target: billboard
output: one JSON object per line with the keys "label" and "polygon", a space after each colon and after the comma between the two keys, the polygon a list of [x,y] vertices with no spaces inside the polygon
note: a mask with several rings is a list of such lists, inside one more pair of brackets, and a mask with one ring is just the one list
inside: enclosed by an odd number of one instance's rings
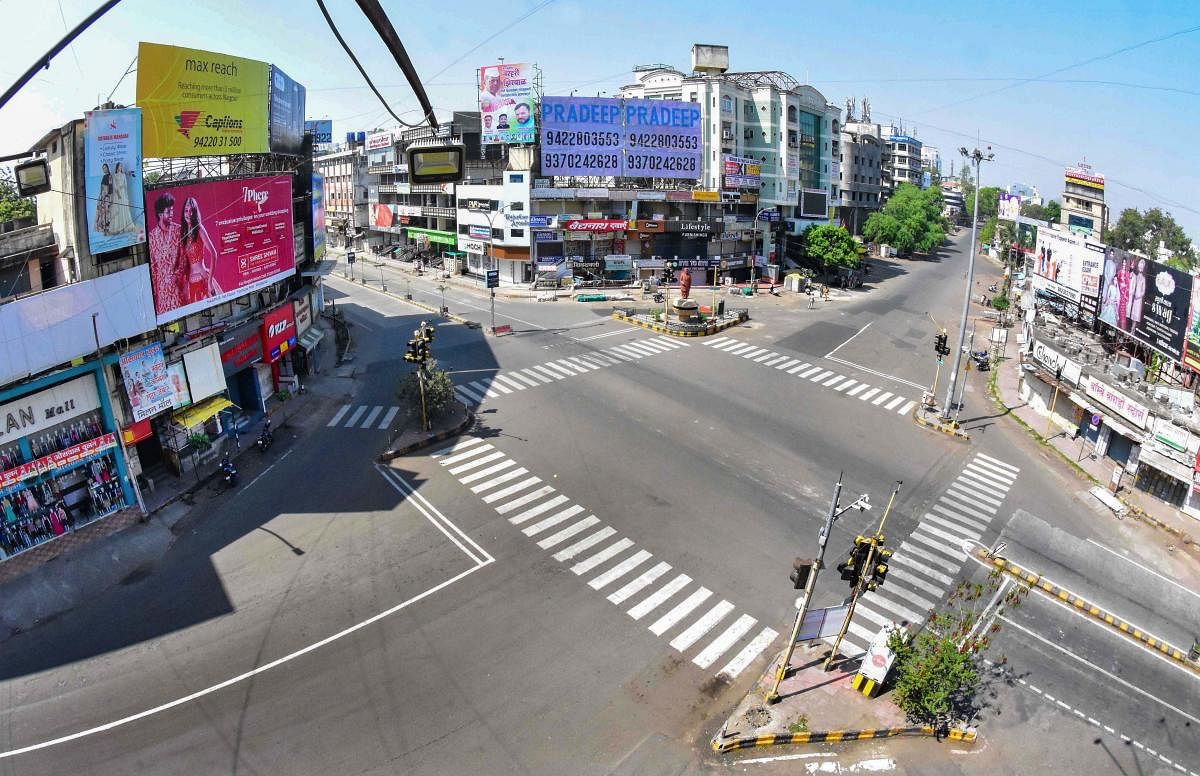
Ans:
{"label": "billboard", "polygon": [[1101,296],[1099,320],[1129,335],[1172,360],[1182,361],[1184,353],[1185,333],[1189,326],[1192,295],[1192,276],[1143,257],[1110,246],[1106,248],[1100,288]]}
{"label": "billboard", "polygon": [[748,188],[757,189],[761,187],[761,165],[759,160],[751,157],[743,157],[731,155],[722,155],[723,167],[723,189]]}
{"label": "billboard", "polygon": [[1037,246],[1038,225],[1035,223],[1022,221],[1018,223],[1017,232],[1017,243],[1015,247],[1023,254],[1034,254]]}
{"label": "billboard", "polygon": [[1099,295],[1099,276],[1104,253],[1099,245],[1089,244],[1080,236],[1051,229],[1037,229],[1035,239],[1035,249],[1033,257],[1033,284],[1035,288],[1047,291],[1078,305],[1085,296],[1093,299]]}
{"label": "billboard", "polygon": [[268,129],[270,152],[293,155],[301,154],[305,125],[304,117],[305,111],[306,92],[304,87],[289,77],[280,69],[274,65],[270,65],[269,121]]}
{"label": "billboard", "polygon": [[391,148],[394,142],[394,137],[392,131],[384,131],[367,135],[365,139],[365,150],[370,151]]}
{"label": "billboard", "polygon": [[160,325],[249,293],[294,273],[295,262],[293,241],[292,184],[290,175],[241,179],[204,181],[146,192],[145,203],[151,226],[148,236],[150,263],[156,318]]}
{"label": "billboard", "polygon": [[1092,173],[1090,169],[1078,168],[1066,168],[1064,175],[1064,183],[1083,187],[1091,189],[1101,195],[1105,188],[1105,180],[1103,175]]}
{"label": "billboard", "polygon": [[1002,220],[1017,221],[1020,216],[1020,209],[1021,199],[1018,195],[1006,193],[1000,193],[998,201],[998,218]]}
{"label": "billboard", "polygon": [[542,173],[547,175],[618,176],[697,180],[700,174],[702,150],[700,108],[696,103],[664,100],[564,97],[543,97],[541,110]]}
{"label": "billboard", "polygon": [[155,343],[146,347],[120,356],[120,367],[125,388],[135,422],[144,420],[162,411],[172,409],[174,393],[163,356],[161,343]]}
{"label": "billboard", "polygon": [[525,63],[500,63],[479,68],[478,72],[480,117],[481,121],[481,143],[486,144],[501,144],[534,143],[536,130],[535,124],[532,67]]}
{"label": "billboard", "polygon": [[323,175],[312,173],[312,221],[313,261],[320,261],[326,253],[326,220]]}
{"label": "billboard", "polygon": [[143,154],[147,157],[179,157],[236,153],[268,153],[268,97],[269,67],[266,63],[213,52],[140,42],[138,52],[136,100],[143,112]]}
{"label": "billboard", "polygon": [[828,194],[825,190],[817,189],[803,189],[800,193],[800,216],[804,218],[828,218]]}
{"label": "billboard", "polygon": [[1190,308],[1190,312],[1184,345],[1183,363],[1193,369],[1200,371],[1200,283],[1194,283]]}
{"label": "billboard", "polygon": [[141,173],[142,168],[141,111],[136,108],[85,112],[84,144],[85,194],[89,249],[94,255],[146,242]]}
{"label": "billboard", "polygon": [[326,150],[332,147],[333,143],[332,136],[332,120],[326,119],[320,120],[306,120],[304,123],[304,131],[313,135],[313,140],[314,148],[320,150]]}

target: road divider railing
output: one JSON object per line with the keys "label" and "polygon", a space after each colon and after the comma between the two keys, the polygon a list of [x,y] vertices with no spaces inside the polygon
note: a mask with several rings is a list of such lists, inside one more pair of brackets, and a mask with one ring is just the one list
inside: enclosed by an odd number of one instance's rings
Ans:
{"label": "road divider railing", "polygon": [[991,555],[987,549],[978,546],[971,551],[975,557],[999,571],[1019,580],[1033,590],[1057,600],[1102,623],[1116,632],[1137,642],[1186,668],[1200,677],[1200,662],[1191,659],[1186,651],[1124,619],[1118,615],[1071,591],[1063,588],[1045,576],[1030,570],[1005,558]]}
{"label": "road divider railing", "polygon": [[741,749],[794,744],[830,743],[882,739],[900,737],[928,737],[970,743],[976,742],[977,732],[972,728],[938,728],[928,725],[872,729],[790,733],[740,737],[719,735],[713,738],[711,744],[715,752],[724,753]]}

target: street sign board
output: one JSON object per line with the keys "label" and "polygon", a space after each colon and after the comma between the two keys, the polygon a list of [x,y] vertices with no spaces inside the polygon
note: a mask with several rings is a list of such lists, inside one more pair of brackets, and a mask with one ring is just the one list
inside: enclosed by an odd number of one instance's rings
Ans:
{"label": "street sign board", "polygon": [[780,218],[780,212],[776,209],[763,209],[758,216],[759,220],[769,222],[777,222]]}
{"label": "street sign board", "polygon": [[354,264],[356,260],[354,251],[348,251],[346,254],[347,264]]}
{"label": "street sign board", "polygon": [[879,684],[883,683],[895,659],[895,654],[888,646],[890,631],[896,627],[893,623],[881,628],[873,640],[867,653],[864,657],[858,672],[867,678],[872,680]]}
{"label": "street sign board", "polygon": [[491,269],[486,271],[486,287],[490,289],[499,287],[499,273],[498,269]]}
{"label": "street sign board", "polygon": [[807,612],[797,635],[796,643],[834,636],[838,633],[849,607],[845,605],[816,609],[812,609]]}

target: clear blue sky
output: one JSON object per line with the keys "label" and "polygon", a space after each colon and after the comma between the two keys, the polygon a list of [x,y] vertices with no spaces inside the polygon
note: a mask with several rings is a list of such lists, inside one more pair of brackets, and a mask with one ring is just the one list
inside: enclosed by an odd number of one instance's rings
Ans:
{"label": "clear blue sky", "polygon": [[[974,145],[977,130],[998,158],[984,169],[984,185],[1026,182],[1053,199],[1061,193],[1063,164],[1085,159],[1108,177],[1108,199],[1115,213],[1125,206],[1167,208],[1200,243],[1200,167],[1192,138],[1200,122],[1200,30],[1051,75],[1047,81],[1017,84],[1016,79],[1031,78],[1200,24],[1200,3],[1179,1],[1100,0],[1082,5],[1014,0],[996,7],[936,0],[920,3],[861,2],[850,6],[807,6],[790,2],[707,3],[681,0],[584,2],[578,0],[438,3],[383,0],[439,112],[474,107],[473,68],[496,60],[536,62],[543,71],[546,94],[611,91],[630,80],[633,65],[664,62],[686,70],[693,42],[727,44],[734,70],[780,69],[810,82],[838,106],[849,96],[870,97],[875,121],[903,121],[906,129],[941,149],[947,172],[960,144]],[[304,0],[201,0],[195,3],[124,0],[33,81],[0,115],[0,154],[24,149],[47,130],[93,107],[113,90],[143,40],[207,49],[273,62],[307,87],[309,118],[333,118],[335,139],[350,130],[393,125],[326,28],[315,2]],[[0,72],[6,85],[98,4],[98,0],[7,1],[0,8],[7,32]],[[335,20],[397,112],[417,106],[402,76],[352,0],[326,0]],[[113,100],[133,104],[135,74],[117,86]],[[508,30],[503,28],[532,11],[533,15]],[[1012,84],[1011,88],[951,105]]]}

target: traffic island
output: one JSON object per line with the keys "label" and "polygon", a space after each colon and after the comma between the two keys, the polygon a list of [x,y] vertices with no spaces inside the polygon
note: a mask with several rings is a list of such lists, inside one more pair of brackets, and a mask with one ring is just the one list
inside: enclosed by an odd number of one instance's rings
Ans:
{"label": "traffic island", "polygon": [[859,663],[855,660],[844,660],[828,673],[822,668],[829,651],[828,646],[805,644],[796,647],[790,663],[793,668],[780,683],[777,701],[769,705],[764,699],[772,688],[783,653],[778,654],[750,691],[735,708],[710,743],[714,751],[724,753],[746,748],[798,744],[820,744],[899,737],[925,737],[965,742],[976,741],[974,728],[944,728],[939,730],[931,726],[909,724],[903,712],[885,697],[867,697],[853,686]]}
{"label": "traffic island", "polygon": [[473,425],[476,419],[475,413],[465,405],[455,399],[442,417],[432,421],[429,430],[409,428],[402,431],[377,458],[379,463],[388,463],[396,458],[404,456],[431,444],[437,443],[458,435]]}
{"label": "traffic island", "polygon": [[671,336],[686,337],[708,336],[748,321],[750,316],[748,309],[740,309],[729,311],[701,320],[697,318],[690,321],[673,320],[668,316],[664,321],[649,312],[640,312],[632,308],[614,308],[612,316],[627,323],[645,328]]}
{"label": "traffic island", "polygon": [[957,422],[944,420],[939,417],[936,407],[931,407],[927,405],[918,405],[913,411],[913,418],[916,424],[924,428],[934,431],[965,441],[969,441],[970,437]]}

